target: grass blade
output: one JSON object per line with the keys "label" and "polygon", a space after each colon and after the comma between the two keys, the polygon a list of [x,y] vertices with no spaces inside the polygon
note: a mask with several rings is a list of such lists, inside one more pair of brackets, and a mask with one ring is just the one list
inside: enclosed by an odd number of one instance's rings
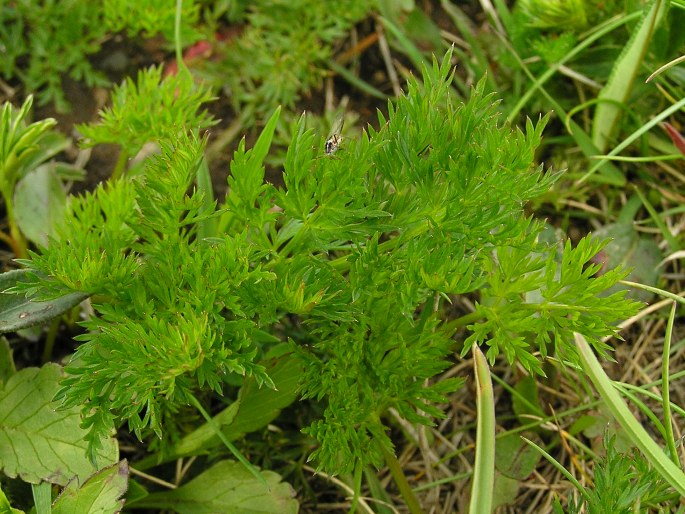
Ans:
{"label": "grass blade", "polygon": [[[607,154],[606,157],[612,157],[620,153],[624,149],[647,132],[653,127],[676,112],[685,107],[685,98],[683,98],[657,115],[634,132]],[[608,161],[604,159],[599,159],[578,181],[578,185],[586,180]]]}
{"label": "grass blade", "polygon": [[474,373],[476,378],[477,400],[477,429],[476,452],[469,514],[490,514],[492,510],[492,504],[494,484],[495,456],[495,415],[493,389],[490,373],[486,358],[478,347],[474,344],[473,348],[474,362]]}
{"label": "grass blade", "polygon": [[677,303],[673,302],[669,316],[665,333],[662,363],[662,406],[664,414],[664,426],[666,433],[666,442],[675,465],[679,465],[678,454],[676,449],[673,431],[673,425],[669,386],[670,382],[669,369],[671,344]]}
{"label": "grass blade", "polygon": [[615,65],[606,84],[599,94],[598,99],[603,100],[596,108],[593,121],[592,136],[593,142],[600,151],[604,152],[622,112],[616,103],[625,104],[631,91],[634,82],[655,30],[666,10],[666,2],[662,0],[653,0],[650,6],[646,7],[628,42]]}
{"label": "grass blade", "polygon": [[641,424],[633,415],[624,401],[616,390],[612,381],[605,373],[589,345],[583,336],[576,332],[575,339],[583,368],[590,378],[614,417],[626,432],[632,442],[644,455],[649,462],[672,487],[678,491],[681,495],[685,496],[685,474],[682,469],[674,464],[660,446],[656,444]]}

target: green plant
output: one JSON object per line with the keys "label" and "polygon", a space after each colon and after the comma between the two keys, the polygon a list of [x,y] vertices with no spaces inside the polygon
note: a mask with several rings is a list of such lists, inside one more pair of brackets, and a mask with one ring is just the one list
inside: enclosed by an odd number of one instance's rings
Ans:
{"label": "green plant", "polygon": [[292,108],[301,95],[320,83],[327,73],[328,67],[327,63],[332,55],[332,43],[343,36],[346,30],[369,14],[376,3],[356,0],[341,0],[334,6],[314,0],[304,0],[297,2],[282,2],[262,1],[252,2],[247,13],[243,13],[247,26],[245,32],[233,42],[220,63],[208,70],[218,85],[225,87],[237,112],[248,110],[260,116],[270,113],[280,104]]}
{"label": "green plant", "polygon": [[606,434],[603,442],[606,453],[595,465],[593,487],[582,488],[577,499],[570,498],[565,511],[558,500],[554,506],[554,513],[559,514],[577,514],[584,512],[591,514],[611,513],[622,514],[630,514],[636,512],[651,512],[665,507],[664,503],[673,500],[674,496],[661,476],[654,469],[649,467],[644,459],[638,453],[618,453],[614,446],[617,437]]}
{"label": "green plant", "polygon": [[[174,41],[175,19],[176,14],[173,3],[162,0],[148,0],[144,2],[140,2],[133,0],[107,0],[102,3],[103,16],[109,30],[113,32],[125,31],[131,37],[141,34],[147,38],[152,38],[160,32],[168,42]],[[199,4],[191,0],[187,0],[182,3],[181,22],[181,39],[184,45],[191,44],[201,37],[201,33],[195,27],[199,27],[200,15]]]}
{"label": "green plant", "polygon": [[[54,102],[59,110],[69,110],[62,86],[62,75],[65,74],[76,80],[83,80],[89,85],[106,85],[107,81],[104,76],[93,69],[87,58],[99,50],[101,40],[106,30],[101,13],[91,2],[80,0],[22,0],[14,2],[3,0],[0,5],[0,71],[5,79],[18,77],[30,92],[36,92],[40,104]],[[22,65],[23,60],[28,60],[28,65]]]}
{"label": "green plant", "polygon": [[28,124],[27,120],[34,100],[30,95],[18,111],[8,102],[3,105],[0,115],[0,192],[5,203],[9,228],[9,235],[0,232],[0,237],[9,244],[16,256],[22,257],[26,256],[26,241],[18,225],[15,213],[14,196],[17,183],[33,171],[42,163],[64,149],[65,143],[64,138],[56,132],[51,130],[57,122],[51,118]]}
{"label": "green plant", "polygon": [[139,152],[145,143],[173,138],[176,134],[189,128],[200,129],[206,128],[216,123],[206,111],[200,111],[201,106],[212,99],[207,88],[196,85],[188,71],[184,70],[175,75],[162,78],[162,67],[152,67],[139,73],[135,84],[130,78],[113,90],[112,106],[104,109],[101,113],[101,122],[97,124],[79,125],[78,129],[86,139],[84,143],[88,147],[100,143],[117,143],[121,148],[120,156],[111,176],[116,179],[125,171],[127,162]]}
{"label": "green plant", "polygon": [[[66,407],[81,406],[92,454],[115,425],[125,421],[138,438],[164,434],[162,454],[175,451],[174,442],[185,433],[178,414],[210,393],[221,394],[232,377],[250,377],[264,387],[273,387],[273,380],[260,360],[275,342],[286,338],[303,368],[302,397],[326,401],[323,417],[305,430],[320,442],[313,456],[328,473],[354,473],[358,491],[363,468],[385,462],[398,469],[383,417],[391,407],[412,423],[427,424],[443,415],[439,405],[464,382],[462,378],[438,379],[456,351],[468,352],[471,344],[486,345],[491,364],[501,352],[510,364],[519,362],[528,370],[541,374],[540,358],[552,353],[578,363],[572,333],[583,333],[603,355],[608,349],[599,338],[616,332],[612,322],[631,314],[637,306],[620,292],[602,300],[597,296],[624,275],[618,270],[594,278],[598,266],[586,264],[602,245],[584,238],[575,249],[566,243],[560,263],[555,260],[557,248],[537,241],[543,225],[523,213],[526,202],[545,192],[558,176],[532,163],[546,119],[515,132],[499,123],[492,96],[484,94],[481,80],[467,103],[456,106],[450,94],[451,58],[451,53],[423,73],[423,81],[410,80],[408,94],[389,104],[388,118],[379,114],[379,130],[370,129],[357,140],[346,141],[334,155],[325,156],[322,142],[300,119],[284,163],[284,190],[265,183],[263,163],[274,133],[279,111],[272,116],[252,150],[242,141],[231,164],[230,193],[219,209],[207,212],[204,197],[191,186],[202,154],[203,140],[172,130],[161,143],[161,155],[152,158],[141,176],[110,182],[73,201],[58,237],[43,251],[22,262],[27,270],[12,290],[44,301],[79,292],[89,295],[97,315],[87,321],[58,396]],[[476,313],[447,323],[445,308],[451,297],[468,293],[479,294]],[[217,220],[215,232],[197,238],[200,225],[209,218]],[[454,338],[457,328],[467,325],[472,334],[461,345]],[[135,103],[121,102],[121,109],[135,109]]]}
{"label": "green plant", "polygon": [[[131,37],[141,34],[148,39],[161,32],[169,42],[174,40],[174,26],[175,6],[173,2],[130,2],[126,0],[111,0],[95,3],[85,0],[23,0],[15,1],[2,0],[0,6],[0,73],[6,80],[18,78],[29,92],[34,92],[41,106],[53,101],[58,111],[68,111],[70,107],[63,90],[63,77],[67,76],[75,80],[84,82],[89,86],[109,86],[109,81],[102,72],[94,68],[89,59],[100,50],[103,42],[115,32],[124,31]],[[183,44],[188,45],[201,37],[203,27],[199,20],[199,9],[197,4],[187,0],[183,9],[183,21],[182,26]]]}

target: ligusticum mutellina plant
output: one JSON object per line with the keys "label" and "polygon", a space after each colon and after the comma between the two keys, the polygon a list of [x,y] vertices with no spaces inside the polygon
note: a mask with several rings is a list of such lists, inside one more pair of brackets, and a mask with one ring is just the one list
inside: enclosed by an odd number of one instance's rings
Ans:
{"label": "ligusticum mutellina plant", "polygon": [[[543,225],[524,212],[525,203],[549,190],[558,176],[533,163],[546,118],[517,131],[500,122],[492,96],[484,94],[484,81],[475,86],[467,102],[457,101],[451,88],[450,54],[423,72],[422,80],[410,79],[407,94],[389,104],[387,116],[378,115],[378,129],[369,127],[357,140],[343,140],[334,155],[325,155],[323,139],[305,128],[305,117],[296,125],[284,164],[282,188],[264,181],[264,165],[279,114],[276,110],[253,148],[241,143],[230,164],[229,191],[224,202],[207,208],[207,194],[193,185],[205,142],[184,129],[160,142],[161,151],[138,176],[111,181],[72,201],[58,237],[22,263],[29,272],[15,289],[40,300],[78,292],[88,294],[96,314],[86,321],[58,397],[68,406],[80,405],[92,447],[124,421],[140,439],[152,433],[177,438],[187,432],[177,416],[197,395],[221,395],[236,378],[251,376],[266,388],[274,385],[260,360],[274,344],[287,343],[292,348],[288,357],[302,361],[301,396],[325,403],[322,417],[304,430],[320,443],[312,456],[329,473],[357,472],[366,464],[378,465],[393,448],[383,418],[391,407],[410,422],[428,424],[444,415],[439,405],[464,382],[461,378],[441,379],[440,375],[475,343],[486,347],[490,362],[500,355],[538,375],[546,355],[574,362],[573,332],[582,333],[602,355],[609,349],[600,339],[615,332],[614,323],[633,313],[637,305],[618,294],[599,296],[624,275],[618,270],[596,277],[597,266],[587,263],[603,245],[587,238],[557,255],[557,247],[537,241]],[[466,293],[475,297],[476,310],[465,318],[452,319],[450,300]]]}

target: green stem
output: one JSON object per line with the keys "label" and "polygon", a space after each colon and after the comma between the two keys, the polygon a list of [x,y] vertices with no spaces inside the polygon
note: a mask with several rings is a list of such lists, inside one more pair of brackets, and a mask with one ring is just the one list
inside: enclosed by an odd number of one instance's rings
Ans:
{"label": "green stem", "polygon": [[42,364],[49,362],[51,359],[58,330],[61,318],[57,317],[52,320],[49,327],[42,356]]}
{"label": "green stem", "polygon": [[182,6],[183,4],[182,0],[177,0],[176,3],[175,19],[174,34],[174,39],[176,59],[178,70],[180,71],[185,68],[187,69],[184,62],[182,50],[181,31]]}
{"label": "green stem", "polygon": [[1,231],[0,232],[0,241],[5,242],[10,248],[15,256],[19,255],[20,248],[15,240],[9,235]]}
{"label": "green stem", "polygon": [[381,444],[378,444],[383,454],[386,463],[395,482],[399,489],[401,494],[405,501],[409,510],[413,514],[422,514],[422,510],[418,501],[412,489],[409,484],[405,475],[396,457]]}
{"label": "green stem", "polygon": [[17,258],[26,258],[27,254],[27,245],[22,233],[16,223],[13,206],[13,200],[12,195],[13,191],[2,190],[2,194],[5,200],[6,208],[6,216],[9,228],[11,241],[10,244],[14,253]]}
{"label": "green stem", "polygon": [[232,444],[221,430],[217,423],[202,406],[195,396],[190,394],[186,397],[192,405],[198,410],[212,429],[217,437],[221,440],[227,449],[235,456],[238,461],[242,463],[255,478],[263,485],[268,488],[267,482],[258,469],[245,458],[236,446]]}
{"label": "green stem", "polygon": [[114,169],[112,173],[111,180],[116,180],[120,178],[123,174],[126,168],[126,165],[128,161],[128,153],[123,149],[121,149]]}
{"label": "green stem", "polygon": [[[393,238],[378,245],[378,249],[379,253],[384,253],[389,252],[396,248],[401,243],[407,240],[410,240],[423,234],[429,230],[430,226],[429,222],[422,222],[413,228],[403,233],[399,236]],[[347,271],[349,264],[348,259],[351,255],[350,253],[330,262],[331,266],[338,271]]]}
{"label": "green stem", "polygon": [[482,318],[482,315],[476,311],[462,316],[456,319],[450,321],[444,324],[444,328],[449,332],[449,331],[464,327],[473,322],[477,321]]}

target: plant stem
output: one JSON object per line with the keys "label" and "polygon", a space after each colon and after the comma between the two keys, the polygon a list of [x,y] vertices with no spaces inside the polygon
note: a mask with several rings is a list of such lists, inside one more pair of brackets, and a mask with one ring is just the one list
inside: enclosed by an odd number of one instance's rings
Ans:
{"label": "plant stem", "polygon": [[4,242],[11,248],[12,252],[16,257],[17,255],[18,257],[20,248],[18,246],[16,241],[9,235],[1,231],[0,232],[0,241]]}
{"label": "plant stem", "polygon": [[11,241],[10,245],[16,257],[21,258],[26,258],[26,243],[23,235],[17,225],[15,219],[13,205],[12,190],[8,191],[2,191],[5,200],[6,210],[6,216],[9,228]]}
{"label": "plant stem", "polygon": [[481,314],[477,312],[472,312],[450,321],[444,324],[444,328],[448,330],[455,330],[458,328],[464,327],[469,324],[483,318]]}
{"label": "plant stem", "polygon": [[46,336],[45,344],[42,356],[42,363],[44,364],[50,361],[51,359],[54,346],[61,318],[62,317],[57,317],[52,320],[49,327],[48,332]]}
{"label": "plant stem", "polygon": [[128,160],[128,153],[123,149],[121,149],[114,169],[112,173],[111,180],[116,180],[122,176],[125,170],[126,165]]}
{"label": "plant stem", "polygon": [[408,482],[406,477],[395,455],[388,451],[383,445],[379,444],[380,449],[383,454],[386,463],[394,480],[398,487],[402,496],[405,500],[410,512],[413,514],[422,514],[422,510],[416,497]]}
{"label": "plant stem", "polygon": [[186,67],[184,62],[183,55],[181,36],[181,26],[182,10],[183,0],[177,0],[176,3],[175,15],[174,34],[174,42],[176,58],[177,67],[179,71]]}

